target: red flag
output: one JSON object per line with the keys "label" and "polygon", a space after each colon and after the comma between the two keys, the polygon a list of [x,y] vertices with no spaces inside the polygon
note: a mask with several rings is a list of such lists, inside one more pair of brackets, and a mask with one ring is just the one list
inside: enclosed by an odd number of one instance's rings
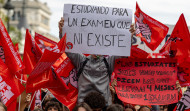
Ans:
{"label": "red flag", "polygon": [[50,88],[61,87],[65,89],[69,89],[68,88],[65,84],[61,79],[55,72],[54,74],[54,69],[50,68],[61,55],[61,53],[56,53],[51,51],[45,50],[45,51],[38,63],[36,65],[34,69],[31,73],[28,79],[26,86],[26,92],[34,92],[34,91],[39,89],[42,88]]}
{"label": "red flag", "polygon": [[190,64],[190,47],[189,42],[190,44],[190,37],[188,28],[183,14],[181,14],[177,23],[176,24],[170,37],[160,51],[160,53],[168,57],[172,57],[176,59],[177,59],[178,65],[178,77],[179,81],[182,86],[186,86],[190,84],[189,73],[190,75],[190,68],[189,70]]}
{"label": "red flag", "polygon": [[167,26],[154,19],[146,14],[142,11],[141,10],[136,2],[135,22],[136,32],[136,36],[137,36],[141,37],[141,41],[145,42],[146,45],[153,51],[157,48],[165,37],[169,29]]}
{"label": "red flag", "polygon": [[69,89],[70,90],[64,90],[60,88],[49,89],[50,92],[63,104],[68,107],[70,111],[72,111],[72,110],[75,106],[77,102],[78,94],[78,89],[75,88],[75,87],[68,85]]}
{"label": "red flag", "polygon": [[[41,90],[37,90],[36,93],[34,93],[31,95],[32,98],[34,96],[34,99],[33,100],[30,108],[31,110],[34,110],[35,106],[41,105]],[[35,94],[35,95],[34,95]]]}
{"label": "red flag", "polygon": [[[23,73],[21,69],[20,71],[19,71],[15,73],[15,77],[21,81],[21,83],[26,83],[27,79],[27,75],[23,75]],[[15,45],[15,49],[19,52],[19,44],[17,42]]]}
{"label": "red flag", "polygon": [[34,40],[34,38],[32,38],[28,29],[26,31],[25,44],[24,51],[23,62],[25,66],[25,69],[23,69],[23,74],[30,74],[34,68],[34,67],[37,63],[41,57],[42,56],[42,52],[38,45],[37,44]]}
{"label": "red flag", "polygon": [[60,50],[60,52],[65,52],[66,42],[66,33],[58,43],[57,45]]}
{"label": "red flag", "polygon": [[45,49],[50,50],[52,50],[57,44],[58,43],[44,36],[37,33],[35,33],[35,40],[38,45],[42,51],[43,53]]}
{"label": "red flag", "polygon": [[15,45],[15,49],[19,52],[19,44],[17,42]]}
{"label": "red flag", "polygon": [[138,48],[136,47],[139,45],[133,45],[131,48],[131,56],[129,57],[136,58],[147,58],[149,54],[145,51]]}
{"label": "red flag", "polygon": [[7,106],[7,111],[14,111],[17,110],[15,111],[19,110],[15,108],[17,108],[17,99],[15,99],[12,103]]}
{"label": "red flag", "polygon": [[7,106],[8,106],[23,92],[25,88],[24,87],[15,77],[14,79],[14,76],[10,73],[8,68],[0,58],[0,93],[1,97],[0,97],[2,102]]}
{"label": "red flag", "polygon": [[54,70],[55,68],[55,73],[56,73],[61,77],[64,82],[68,86],[69,90],[64,90],[64,91],[60,88],[56,88],[52,89],[52,88],[49,89],[52,94],[63,104],[67,106],[70,110],[72,110],[76,104],[78,96],[77,81],[76,70],[71,62],[72,61],[68,58],[67,58],[66,54],[62,54],[62,55],[56,62],[53,66]]}
{"label": "red flag", "polygon": [[1,40],[0,45],[0,50],[1,54],[0,52],[1,55],[0,56],[1,58],[5,63],[13,75],[16,71],[17,72],[24,68],[24,66],[20,57],[19,53],[16,51],[11,39],[4,25],[3,24],[2,20],[0,18],[0,42]]}
{"label": "red flag", "polygon": [[160,51],[161,54],[172,57],[176,58],[178,61],[178,63],[181,63],[185,61],[185,59],[187,59],[189,55],[190,47],[189,42],[190,44],[190,37],[188,28],[183,14],[181,14],[181,15],[173,30],[173,31],[170,37]]}

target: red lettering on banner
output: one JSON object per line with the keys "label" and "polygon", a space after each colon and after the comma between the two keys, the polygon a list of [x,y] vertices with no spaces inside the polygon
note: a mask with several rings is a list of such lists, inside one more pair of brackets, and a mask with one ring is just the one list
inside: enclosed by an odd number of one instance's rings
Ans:
{"label": "red lettering on banner", "polygon": [[140,59],[120,58],[122,59],[117,59],[115,63],[115,69],[114,71],[116,75],[117,83],[116,91],[119,98],[121,100],[128,103],[143,105],[163,105],[168,104],[175,103],[178,101],[178,97],[177,90],[175,89],[177,77],[177,70],[176,61],[171,59],[162,58],[158,58],[154,59],[153,58],[147,59]]}

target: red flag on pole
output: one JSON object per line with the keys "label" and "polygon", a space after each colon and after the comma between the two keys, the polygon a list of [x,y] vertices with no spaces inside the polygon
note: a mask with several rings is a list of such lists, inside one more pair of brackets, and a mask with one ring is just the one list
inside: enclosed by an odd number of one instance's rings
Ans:
{"label": "red flag on pole", "polygon": [[66,54],[62,54],[62,55],[56,62],[55,64],[54,62],[53,68],[55,69],[55,73],[56,73],[61,77],[64,82],[68,87],[69,89],[64,91],[60,88],[49,88],[50,92],[63,104],[67,106],[70,110],[72,110],[76,104],[78,96],[77,81],[76,70],[71,62],[72,61],[68,58],[67,58]]}
{"label": "red flag on pole", "polygon": [[136,4],[135,21],[136,32],[136,36],[139,36],[141,39],[141,41],[145,42],[145,43],[150,49],[154,51],[160,44],[165,37],[167,33],[169,28],[165,25],[154,19],[143,12],[139,7],[137,3]]}
{"label": "red flag on pole", "polygon": [[0,50],[1,54],[0,56],[1,58],[5,63],[13,75],[14,74],[16,73],[14,72],[17,72],[24,68],[24,66],[20,57],[19,53],[16,51],[11,39],[4,25],[3,24],[2,20],[0,18],[0,42],[1,40],[0,45]]}
{"label": "red flag on pole", "polygon": [[66,33],[58,43],[57,45],[60,50],[60,52],[65,52],[66,42]]}
{"label": "red flag on pole", "polygon": [[160,51],[160,53],[166,56],[174,57],[174,58],[178,59],[178,63],[181,63],[185,61],[185,59],[187,59],[189,55],[190,47],[189,42],[190,44],[190,37],[188,28],[183,14],[181,14],[181,15],[173,30],[173,31],[170,37]]}
{"label": "red flag on pole", "polygon": [[190,73],[190,68],[189,70],[190,64],[190,60],[189,62],[190,56],[190,47],[189,42],[190,44],[190,38],[189,31],[187,26],[186,21],[183,14],[181,14],[177,23],[176,24],[170,37],[160,51],[160,53],[166,56],[167,57],[171,57],[177,59],[178,65],[178,77],[179,81],[182,86],[188,86],[190,83],[189,75]]}
{"label": "red flag on pole", "polygon": [[0,93],[1,97],[0,97],[2,102],[7,106],[9,106],[9,104],[10,104],[24,91],[25,87],[21,84],[20,85],[20,81],[17,80],[19,79],[17,79],[10,73],[8,68],[0,58]]}
{"label": "red flag on pole", "polygon": [[[54,69],[50,68],[61,55],[63,53],[58,53],[46,50],[45,51],[38,63],[36,65],[34,69],[31,73],[28,79],[26,86],[26,92],[34,92],[34,91],[39,89],[42,88],[50,88],[61,87],[65,89],[68,89],[64,82],[61,79],[55,72],[54,74]],[[52,71],[49,71],[50,70]]]}
{"label": "red flag on pole", "polygon": [[53,50],[53,49],[57,44],[58,43],[44,36],[37,33],[35,33],[35,40],[38,45],[42,51],[43,53],[45,49],[50,50],[50,51]]}
{"label": "red flag on pole", "polygon": [[23,69],[23,74],[30,74],[34,68],[34,67],[37,63],[41,57],[42,56],[42,52],[41,50],[35,41],[30,34],[29,30],[27,28],[26,32],[25,43],[24,51],[23,62],[25,66],[25,69]]}
{"label": "red flag on pole", "polygon": [[7,111],[15,111],[16,110],[16,111],[18,111],[18,108],[17,110],[15,109],[17,108],[17,99],[14,99],[16,100],[12,100],[14,101],[7,106]]}

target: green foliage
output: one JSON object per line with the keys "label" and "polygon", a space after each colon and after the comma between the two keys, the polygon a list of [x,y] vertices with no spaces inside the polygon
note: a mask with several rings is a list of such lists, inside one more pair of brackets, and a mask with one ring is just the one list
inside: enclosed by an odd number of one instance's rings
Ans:
{"label": "green foliage", "polygon": [[14,45],[17,43],[19,43],[19,45],[22,39],[22,36],[21,31],[16,28],[17,27],[10,26],[10,30],[9,28],[10,32],[10,34],[12,41]]}
{"label": "green foliage", "polygon": [[0,3],[3,4],[4,4],[5,1],[4,0],[0,0]]}

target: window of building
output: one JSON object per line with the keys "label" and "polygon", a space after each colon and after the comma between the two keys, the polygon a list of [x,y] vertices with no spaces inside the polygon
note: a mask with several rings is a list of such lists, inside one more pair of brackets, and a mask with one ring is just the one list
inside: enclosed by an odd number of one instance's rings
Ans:
{"label": "window of building", "polygon": [[21,12],[19,10],[17,13],[17,20],[20,20],[21,14]]}
{"label": "window of building", "polygon": [[46,17],[42,15],[41,17],[41,21],[43,24],[48,25],[49,23],[49,19]]}
{"label": "window of building", "polygon": [[11,18],[12,21],[16,20],[16,13],[15,10]]}

